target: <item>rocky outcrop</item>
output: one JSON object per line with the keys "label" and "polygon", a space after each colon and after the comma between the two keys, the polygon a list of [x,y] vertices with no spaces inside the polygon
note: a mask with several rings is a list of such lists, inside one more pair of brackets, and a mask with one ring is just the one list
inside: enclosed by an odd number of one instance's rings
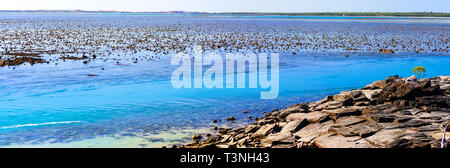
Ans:
{"label": "rocky outcrop", "polygon": [[23,57],[17,57],[5,59],[0,59],[0,67],[7,66],[15,66],[20,65],[27,62],[28,63],[31,65],[39,63],[44,63],[48,62],[43,59],[35,57],[25,56]]}
{"label": "rocky outcrop", "polygon": [[391,54],[395,52],[391,49],[379,49],[379,52],[386,53],[387,54]]}
{"label": "rocky outcrop", "polygon": [[[182,146],[197,148],[209,147],[224,148],[259,148],[263,147],[280,148],[440,148],[442,136],[444,131],[444,124],[450,120],[450,76],[443,76],[419,80],[414,77],[408,78],[401,78],[397,76],[391,76],[384,80],[374,82],[361,89],[342,92],[333,96],[328,96],[322,100],[311,103],[305,103],[294,105],[282,110],[276,110],[267,114],[262,118],[244,128],[222,131],[216,136]],[[445,143],[448,148],[449,136],[446,136]]]}

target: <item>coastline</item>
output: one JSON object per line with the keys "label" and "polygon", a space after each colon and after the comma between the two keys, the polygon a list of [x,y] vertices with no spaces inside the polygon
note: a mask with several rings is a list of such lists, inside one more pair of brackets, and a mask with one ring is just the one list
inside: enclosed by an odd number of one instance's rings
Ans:
{"label": "coastline", "polygon": [[[187,133],[172,144],[162,144],[159,137],[155,140],[151,133],[160,132],[172,127],[193,126],[206,127],[209,133],[214,126],[225,127],[217,124],[243,122],[238,128],[251,123],[247,116],[262,117],[262,111],[269,112],[275,109],[282,109],[300,102],[312,102],[340,91],[359,88],[372,81],[382,79],[394,72],[406,77],[414,66],[427,66],[428,76],[435,76],[448,73],[448,51],[445,47],[447,21],[415,20],[410,21],[386,19],[389,23],[375,22],[371,24],[361,20],[348,20],[298,21],[283,19],[251,19],[208,18],[194,17],[188,20],[180,20],[181,24],[171,24],[177,17],[155,17],[101,16],[93,15],[88,17],[62,14],[41,15],[37,14],[4,14],[5,31],[4,40],[0,47],[0,68],[4,81],[0,86],[2,90],[2,106],[5,110],[1,114],[3,131],[0,135],[0,145],[50,142],[49,147],[70,145],[107,147],[114,144],[122,148],[122,142],[129,142],[123,147],[157,147],[191,143],[192,133]],[[174,67],[169,66],[171,55],[181,51],[189,52],[194,43],[203,43],[206,52],[232,53],[243,52],[279,52],[281,57],[280,97],[273,101],[261,101],[258,91],[249,89],[215,90],[176,90],[167,82]],[[236,118],[235,122],[224,121],[232,115]],[[116,137],[120,139],[102,138],[97,136]],[[216,119],[223,119],[217,123],[211,123]],[[71,29],[78,24],[81,29]],[[166,136],[169,141],[173,140],[172,136]],[[371,71],[360,71],[370,67]],[[55,23],[54,18],[63,20]],[[246,115],[240,112],[248,109]],[[144,34],[155,35],[149,37]]]}
{"label": "coastline", "polygon": [[312,16],[335,17],[406,17],[429,18],[450,18],[450,13],[442,12],[285,12],[222,12],[203,12],[181,11],[153,11],[155,12],[147,11],[126,11],[104,10],[85,10],[75,9],[73,10],[0,10],[1,13],[11,12],[20,13],[70,13],[91,14],[95,13],[114,14],[168,14],[191,15],[221,15],[244,16]]}
{"label": "coastline", "polygon": [[[281,110],[275,110],[260,119],[256,118],[254,123],[238,129],[217,128],[217,136],[205,138],[201,135],[193,135],[194,143],[178,146],[184,148],[440,148],[446,122],[450,121],[450,76],[441,76],[418,80],[414,80],[415,76],[408,78],[401,78],[397,76],[391,76],[384,80],[376,81],[360,89],[344,91],[336,95],[329,96],[317,102],[296,104]],[[447,129],[445,144],[448,149],[449,134]]]}

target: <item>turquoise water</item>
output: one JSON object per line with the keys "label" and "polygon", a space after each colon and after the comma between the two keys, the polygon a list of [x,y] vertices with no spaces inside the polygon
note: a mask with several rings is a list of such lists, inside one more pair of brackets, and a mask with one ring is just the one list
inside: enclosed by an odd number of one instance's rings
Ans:
{"label": "turquoise water", "polygon": [[[188,142],[192,134],[186,130],[210,131],[213,126],[224,124],[233,127],[249,124],[247,116],[260,117],[266,112],[303,102],[311,102],[321,99],[326,95],[335,94],[345,90],[360,88],[376,80],[385,79],[388,75],[412,76],[411,70],[416,66],[424,66],[427,70],[426,76],[450,75],[450,58],[448,52],[422,52],[418,53],[400,52],[393,54],[384,54],[360,51],[356,52],[338,51],[315,52],[308,49],[303,52],[286,52],[280,54],[279,95],[276,99],[266,100],[260,99],[261,88],[225,89],[174,89],[170,83],[171,72],[178,67],[170,65],[169,56],[163,56],[159,59],[134,63],[129,59],[121,59],[120,64],[116,64],[114,59],[110,60],[95,59],[85,65],[82,61],[68,61],[47,64],[23,65],[13,67],[0,67],[0,147],[140,147],[157,147],[163,145]],[[265,34],[289,32],[293,35],[297,33],[323,31],[323,38],[336,37],[342,33],[350,37],[361,32],[366,33],[362,37],[366,35],[380,35],[378,39],[373,39],[374,44],[382,39],[389,41],[392,37],[414,39],[436,43],[432,38],[448,39],[448,30],[449,19],[436,18],[432,19],[404,18],[313,17],[239,16],[234,17],[224,16],[155,16],[127,15],[111,16],[107,14],[86,15],[68,14],[13,14],[9,13],[0,15],[0,31],[5,32],[24,29],[66,29],[74,27],[80,30],[105,26],[115,28],[152,25],[182,25],[187,29],[201,25],[205,34],[221,31],[228,32],[251,33],[258,30]],[[217,125],[211,122],[217,119],[224,119],[234,115],[238,120],[231,124],[221,120]],[[363,40],[360,46],[371,48]],[[448,48],[448,43],[442,42],[444,48]],[[423,30],[431,30],[423,35]],[[99,76],[87,76],[94,73]],[[250,113],[242,114],[246,109]]]}
{"label": "turquoise water", "polygon": [[[213,119],[223,119],[232,115],[236,116],[238,120],[245,121],[246,115],[261,116],[262,111],[268,112],[276,108],[282,108],[292,104],[317,100],[328,94],[334,94],[344,90],[359,88],[373,81],[382,79],[390,75],[410,76],[412,68],[420,65],[426,67],[428,76],[449,75],[450,69],[448,65],[450,57],[446,56],[405,54],[385,55],[367,53],[361,56],[344,57],[337,54],[325,54],[314,58],[308,54],[295,56],[287,55],[282,56],[280,62],[280,90],[278,98],[271,100],[259,100],[260,89],[174,89],[170,83],[170,73],[177,66],[170,66],[168,60],[160,60],[152,62],[145,62],[127,66],[110,65],[100,61],[87,65],[75,62],[68,62],[57,67],[50,65],[18,66],[15,70],[4,68],[0,69],[1,76],[0,93],[0,145],[7,145],[13,143],[27,143],[32,142],[37,144],[51,140],[55,143],[62,143],[116,134],[126,135],[132,133],[155,133],[180,127],[189,126],[199,127],[210,126]],[[99,74],[95,77],[87,77],[88,73]],[[245,110],[249,110],[249,114],[241,114]],[[103,66],[105,70],[98,68]]]}

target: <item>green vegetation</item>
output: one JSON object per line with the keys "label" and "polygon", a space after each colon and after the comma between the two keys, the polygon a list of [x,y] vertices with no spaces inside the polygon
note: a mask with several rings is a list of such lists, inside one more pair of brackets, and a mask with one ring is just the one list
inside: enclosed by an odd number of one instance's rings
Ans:
{"label": "green vegetation", "polygon": [[244,13],[218,13],[221,14],[244,15],[272,15],[293,16],[386,16],[405,17],[450,17],[450,13],[434,12],[318,12],[296,13],[248,13],[242,12]]}
{"label": "green vegetation", "polygon": [[420,79],[424,77],[425,77],[425,73],[426,71],[424,67],[422,66],[418,66],[412,69],[412,70],[414,74],[415,74],[418,79]]}

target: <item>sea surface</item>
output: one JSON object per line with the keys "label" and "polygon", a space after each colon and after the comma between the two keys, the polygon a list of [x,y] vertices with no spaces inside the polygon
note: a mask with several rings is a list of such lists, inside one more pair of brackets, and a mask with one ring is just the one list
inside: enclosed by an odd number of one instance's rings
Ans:
{"label": "sea surface", "polygon": [[[171,54],[158,54],[158,59],[136,62],[125,58],[131,54],[121,55],[116,52],[108,56],[115,59],[93,59],[87,64],[82,61],[69,60],[33,65],[26,64],[13,67],[0,67],[0,147],[159,147],[190,142],[192,134],[213,132],[213,126],[238,127],[250,123],[247,116],[262,117],[264,112],[270,112],[275,109],[281,109],[297,103],[317,101],[328,95],[347,90],[360,88],[376,80],[381,80],[391,75],[406,77],[413,75],[411,70],[417,66],[424,66],[427,70],[426,77],[450,75],[450,56],[448,52],[398,52],[387,54],[371,51],[348,52],[343,50],[316,50],[307,49],[301,50],[280,52],[279,95],[276,99],[264,100],[260,98],[261,88],[224,88],[220,89],[192,88],[174,89],[170,81],[172,72],[178,67],[170,64]],[[338,30],[353,26],[362,26],[360,31],[371,31],[378,27],[398,25],[402,28],[414,25],[424,31],[428,27],[448,41],[439,43],[442,48],[449,48],[450,19],[444,18],[345,17],[327,17],[235,16],[156,15],[118,14],[73,14],[51,13],[0,13],[0,29],[3,33],[20,29],[51,29],[62,25],[66,29],[72,27],[100,27],[105,23],[116,23],[120,29],[128,25],[163,24],[203,24],[221,24],[232,21],[237,26],[241,25],[250,31],[252,26],[245,27],[247,23],[253,25],[293,25],[297,26],[326,25],[327,31]],[[383,29],[382,34],[392,34],[388,31],[396,32],[397,37],[407,36],[409,30],[399,30]],[[135,57],[146,57],[149,53],[139,52],[131,55]],[[232,123],[224,120],[232,115],[238,119]],[[44,55],[44,58],[55,59],[54,55]],[[35,24],[43,19],[47,24]],[[365,25],[373,25],[368,30]],[[225,31],[221,29],[208,31]],[[212,120],[222,120],[216,123]],[[434,43],[432,37],[429,42]],[[4,47],[0,51],[7,51]],[[19,26],[18,22],[25,23]],[[246,114],[241,113],[248,110]]]}

